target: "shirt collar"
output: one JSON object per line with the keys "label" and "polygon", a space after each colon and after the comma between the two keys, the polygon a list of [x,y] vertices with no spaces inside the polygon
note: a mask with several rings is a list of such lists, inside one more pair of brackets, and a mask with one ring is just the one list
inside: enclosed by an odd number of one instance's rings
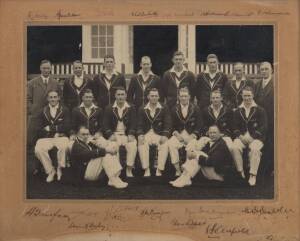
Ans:
{"label": "shirt collar", "polygon": [[268,83],[272,78],[272,75],[270,75],[267,79],[263,79],[263,81]]}
{"label": "shirt collar", "polygon": [[[241,81],[246,81],[246,79],[244,75],[243,74]],[[232,78],[233,81],[236,81],[237,80],[235,74]]]}
{"label": "shirt collar", "polygon": [[75,78],[79,79],[83,79],[83,73],[82,75],[78,77],[79,76],[75,75],[74,74]]}
{"label": "shirt collar", "polygon": [[181,104],[180,103],[181,109],[184,109],[185,107],[185,109],[189,107],[190,103],[189,103],[185,106]]}
{"label": "shirt collar", "polygon": [[[179,72],[175,71],[175,67],[173,66],[170,70],[170,72],[177,73]],[[178,73],[181,73],[185,71],[189,71],[188,70],[183,64],[183,68],[181,72]]]}
{"label": "shirt collar", "polygon": [[[92,104],[88,109],[96,108],[98,107],[94,104]],[[79,107],[81,107],[88,108],[86,107],[85,107],[83,102],[82,102]]]}
{"label": "shirt collar", "polygon": [[42,74],[41,77],[43,81],[47,80],[48,82],[49,79],[49,75],[48,77],[44,77]]}
{"label": "shirt collar", "polygon": [[[250,107],[250,109],[253,107],[257,107],[257,103],[256,105],[255,101],[253,101]],[[244,106],[244,102],[242,102],[242,104],[238,107],[246,109],[245,104]]]}
{"label": "shirt collar", "polygon": [[[214,110],[216,110],[212,104],[209,106]],[[223,104],[221,104],[219,110],[221,110],[223,108]]]}
{"label": "shirt collar", "polygon": [[214,75],[216,74],[221,71],[217,68],[216,72],[212,73],[211,74],[207,68],[204,72],[205,73],[209,73],[207,74]]}
{"label": "shirt collar", "polygon": [[[127,101],[126,100],[122,108],[122,109],[127,108],[129,108],[130,107]],[[118,106],[116,101],[115,101],[112,107],[117,108],[119,108],[119,106]]]}
{"label": "shirt collar", "polygon": [[58,103],[57,105],[53,107],[49,104],[49,108],[52,109],[58,109],[59,105]]}
{"label": "shirt collar", "polygon": [[[118,75],[118,72],[114,69],[112,72],[112,74]],[[102,72],[100,73],[107,74],[106,70],[105,69],[101,71]]]}
{"label": "shirt collar", "polygon": [[[141,69],[138,73],[138,75],[140,75],[145,76],[143,71]],[[154,74],[150,69],[149,75],[154,75]]]}
{"label": "shirt collar", "polygon": [[[146,109],[151,110],[150,106],[150,102],[148,102],[146,106],[143,108]],[[159,108],[160,110],[162,107],[162,105],[158,102],[155,109]]]}

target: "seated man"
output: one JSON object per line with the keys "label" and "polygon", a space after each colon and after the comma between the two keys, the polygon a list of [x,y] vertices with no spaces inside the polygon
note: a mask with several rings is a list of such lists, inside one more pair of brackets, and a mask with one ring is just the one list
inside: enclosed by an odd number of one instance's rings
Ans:
{"label": "seated man", "polygon": [[75,138],[75,133],[77,133],[79,127],[83,125],[88,128],[91,135],[90,138],[97,141],[97,145],[100,147],[104,147],[106,145],[106,141],[103,137],[102,134],[103,110],[97,106],[93,103],[94,97],[91,89],[86,89],[82,96],[82,102],[80,106],[76,107],[72,110],[72,114],[71,127],[72,129],[70,138],[73,142]]}
{"label": "seated man", "polygon": [[151,89],[148,94],[148,98],[149,102],[146,106],[139,109],[138,118],[137,132],[138,138],[138,148],[139,154],[141,161],[142,167],[145,171],[144,176],[146,177],[150,176],[149,159],[149,145],[157,145],[158,151],[158,164],[156,172],[156,176],[161,176],[161,172],[164,170],[166,161],[168,154],[168,145],[167,141],[170,134],[171,124],[171,119],[170,114],[167,107],[163,106],[158,102],[159,98],[159,94],[157,89]]}
{"label": "seated man", "polygon": [[71,160],[72,164],[71,166],[75,180],[74,181],[76,182],[84,180],[91,181],[96,181],[99,177],[99,176],[103,168],[109,179],[108,185],[117,188],[125,188],[129,185],[127,183],[122,181],[119,177],[122,168],[117,157],[117,147],[108,145],[105,149],[99,147],[90,141],[89,135],[90,135],[88,128],[84,126],[80,126],[78,132],[77,136],[71,149]]}
{"label": "seated man", "polygon": [[221,91],[219,90],[215,90],[211,92],[210,97],[211,105],[207,107],[203,110],[203,120],[204,126],[203,131],[203,135],[207,135],[208,130],[211,125],[217,125],[230,151],[232,150],[232,141],[231,137],[232,135],[231,124],[233,112],[227,107],[222,104],[222,100],[223,100]]}
{"label": "seated man", "polygon": [[199,108],[190,102],[190,96],[188,88],[180,88],[179,91],[179,104],[175,105],[171,111],[172,123],[173,126],[172,131],[172,136],[168,142],[169,150],[171,161],[174,166],[176,170],[176,176],[180,176],[181,172],[179,161],[179,155],[178,150],[183,147],[185,148],[190,142],[190,141],[195,140],[200,136],[200,132],[202,128],[202,120]]}
{"label": "seated man", "polygon": [[237,170],[240,174],[242,178],[246,178],[245,177],[243,166],[243,160],[242,156],[243,150],[247,147],[249,147],[249,154],[248,154],[250,165],[250,176],[248,182],[250,186],[256,185],[256,177],[260,162],[261,156],[261,150],[264,145],[265,135],[267,127],[267,119],[265,110],[261,107],[256,104],[253,99],[253,89],[248,86],[243,89],[242,94],[243,101],[239,108],[234,112],[233,121],[233,133],[235,137],[233,144],[233,155]]}
{"label": "seated man", "polygon": [[210,180],[224,181],[224,173],[226,166],[230,165],[231,157],[229,150],[225,142],[221,137],[220,129],[215,125],[209,126],[208,135],[210,137],[202,137],[199,141],[195,141],[187,147],[187,158],[186,162],[182,166],[183,172],[181,176],[174,181],[171,181],[170,184],[174,186],[179,188],[193,184],[191,180],[197,173],[201,169],[203,175]]}
{"label": "seated man", "polygon": [[[60,180],[62,175],[62,170],[60,170],[66,166],[66,152],[68,148],[68,143],[69,141],[67,135],[69,131],[70,119],[70,114],[67,108],[61,106],[59,102],[60,98],[57,90],[50,90],[47,95],[48,105],[44,107],[42,111],[38,114],[37,119],[37,126],[38,140],[35,147],[35,154],[39,161],[40,160],[45,170],[46,174],[48,174],[46,181],[51,183],[54,179],[54,176],[57,175],[57,180]],[[57,162],[58,160],[57,172],[56,172],[49,155],[49,151],[54,148],[57,148]]]}
{"label": "seated man", "polygon": [[117,142],[118,146],[125,146],[127,152],[126,159],[127,166],[126,173],[127,177],[133,177],[132,170],[133,169],[137,151],[137,142],[135,138],[136,128],[136,111],[134,106],[129,105],[126,101],[126,91],[124,87],[117,87],[115,92],[115,96],[116,100],[114,104],[106,107],[104,115],[103,128],[104,137],[113,142]]}

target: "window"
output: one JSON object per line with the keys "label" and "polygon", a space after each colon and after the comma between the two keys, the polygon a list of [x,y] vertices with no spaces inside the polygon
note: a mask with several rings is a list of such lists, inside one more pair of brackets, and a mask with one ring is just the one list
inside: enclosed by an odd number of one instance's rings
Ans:
{"label": "window", "polygon": [[113,25],[92,25],[91,28],[91,56],[95,59],[104,58],[105,55],[109,54],[113,55],[114,41],[114,32]]}

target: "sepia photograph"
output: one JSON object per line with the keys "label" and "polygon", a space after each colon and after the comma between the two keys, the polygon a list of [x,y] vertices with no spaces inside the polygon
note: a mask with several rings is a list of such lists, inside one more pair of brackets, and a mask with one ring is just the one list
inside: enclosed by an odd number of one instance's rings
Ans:
{"label": "sepia photograph", "polygon": [[274,126],[276,117],[275,102],[277,98],[275,90],[274,51],[274,25],[206,25],[188,24],[166,25],[130,25],[93,23],[77,25],[26,25],[26,60],[27,64],[25,109],[27,133],[26,138],[25,199],[125,200],[249,200],[274,199],[276,174],[276,158],[274,154],[275,136]]}

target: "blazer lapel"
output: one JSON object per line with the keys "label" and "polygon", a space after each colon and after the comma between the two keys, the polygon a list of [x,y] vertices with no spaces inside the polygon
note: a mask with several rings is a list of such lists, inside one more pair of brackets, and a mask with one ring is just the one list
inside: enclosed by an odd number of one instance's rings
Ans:
{"label": "blazer lapel", "polygon": [[47,105],[48,106],[44,107],[44,112],[43,110],[44,115],[48,122],[54,123],[53,122],[50,112],[50,107]]}
{"label": "blazer lapel", "polygon": [[216,118],[214,114],[213,115],[213,110],[209,105],[208,110],[208,114],[213,118],[211,119],[216,120]]}
{"label": "blazer lapel", "polygon": [[203,77],[204,75],[204,79],[207,85],[210,90],[212,89],[210,82],[210,78],[208,73],[204,73]]}
{"label": "blazer lapel", "polygon": [[59,106],[56,113],[54,120],[54,122],[60,117],[63,112],[62,111],[62,107],[60,104]]}

